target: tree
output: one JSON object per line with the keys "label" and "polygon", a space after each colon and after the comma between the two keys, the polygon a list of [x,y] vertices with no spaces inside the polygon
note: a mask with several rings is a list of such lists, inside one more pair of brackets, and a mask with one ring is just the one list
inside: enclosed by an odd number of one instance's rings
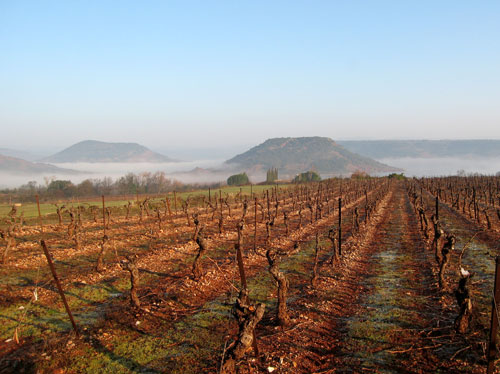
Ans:
{"label": "tree", "polygon": [[405,180],[406,178],[404,174],[404,173],[392,173],[388,175],[388,178],[391,179],[401,180]]}
{"label": "tree", "polygon": [[67,180],[54,180],[50,182],[47,188],[47,193],[51,196],[60,198],[63,197],[69,197],[75,195],[76,188],[71,181]]}
{"label": "tree", "polygon": [[370,175],[364,171],[358,170],[357,170],[351,174],[351,179],[365,179],[370,177]]}
{"label": "tree", "polygon": [[138,193],[139,185],[139,181],[137,175],[133,173],[129,173],[124,176],[123,176],[116,182],[118,189],[119,193],[124,194],[134,194]]}
{"label": "tree", "polygon": [[91,179],[87,179],[78,184],[76,188],[77,190],[78,196],[92,196],[96,195],[94,184]]}
{"label": "tree", "polygon": [[110,195],[112,192],[114,183],[111,177],[104,177],[104,178],[97,181],[96,184],[96,188],[100,195]]}
{"label": "tree", "polygon": [[317,172],[313,171],[309,171],[297,175],[293,180],[294,183],[300,183],[316,181],[320,181],[321,179],[320,175]]}
{"label": "tree", "polygon": [[227,180],[227,184],[230,186],[238,186],[242,185],[249,184],[249,179],[246,173],[240,173],[242,174],[237,174],[230,176]]}
{"label": "tree", "polygon": [[153,174],[152,174],[148,180],[148,190],[152,193],[163,193],[167,192],[169,185],[170,187],[171,181],[165,176],[167,175],[163,172],[157,172]]}
{"label": "tree", "polygon": [[266,181],[266,183],[270,184],[275,182],[278,178],[278,169],[276,168],[271,168],[267,170]]}
{"label": "tree", "polygon": [[29,181],[28,183],[21,186],[20,189],[20,190],[24,190],[30,193],[35,194],[36,194],[38,189],[39,189],[38,185],[36,181]]}

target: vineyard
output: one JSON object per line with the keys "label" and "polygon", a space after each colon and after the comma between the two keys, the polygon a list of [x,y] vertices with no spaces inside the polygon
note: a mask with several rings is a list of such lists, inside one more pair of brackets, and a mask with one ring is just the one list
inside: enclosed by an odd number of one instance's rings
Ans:
{"label": "vineyard", "polygon": [[500,302],[500,280],[495,292],[495,273],[500,236],[500,177],[449,177],[422,179],[371,178],[329,180],[302,184],[267,186],[254,190],[236,188],[153,197],[142,196],[122,202],[103,200],[93,204],[55,204],[43,207],[11,205],[0,218],[0,373],[224,373],[461,372],[474,373],[493,372],[497,357],[496,339],[499,314],[491,305],[496,292]]}

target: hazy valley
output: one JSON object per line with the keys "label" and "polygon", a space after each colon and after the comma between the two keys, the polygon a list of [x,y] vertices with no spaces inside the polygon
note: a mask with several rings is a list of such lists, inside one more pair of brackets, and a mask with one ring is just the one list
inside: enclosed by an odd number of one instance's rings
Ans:
{"label": "hazy valley", "polygon": [[[201,158],[197,160],[178,160],[152,151],[141,145],[130,143],[112,143],[85,141],[69,147],[53,155],[30,161],[12,158],[8,155],[27,156],[31,153],[21,150],[4,150],[4,157],[0,148],[0,188],[14,188],[33,180],[42,185],[50,180],[58,179],[69,180],[76,184],[88,179],[119,178],[129,173],[137,174],[162,172],[168,178],[184,183],[223,183],[232,174],[245,170],[255,184],[265,180],[266,170],[271,167],[278,167],[283,178],[291,178],[296,174],[312,168],[317,169],[321,176],[327,177],[339,175],[346,176],[357,170],[364,171],[372,175],[384,175],[391,172],[402,171],[408,176],[431,176],[454,175],[460,172],[467,174],[476,173],[492,175],[500,171],[500,141],[484,140],[450,141],[340,141],[332,143],[327,138],[278,138],[269,140],[249,150],[227,160],[222,158],[214,159]],[[309,146],[304,143],[288,143],[285,147],[283,139],[300,139],[312,142]]]}

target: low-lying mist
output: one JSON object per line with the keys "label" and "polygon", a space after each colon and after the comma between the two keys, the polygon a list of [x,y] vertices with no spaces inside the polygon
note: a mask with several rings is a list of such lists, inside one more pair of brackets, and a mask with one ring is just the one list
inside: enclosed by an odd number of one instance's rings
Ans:
{"label": "low-lying mist", "polygon": [[[184,183],[212,183],[225,181],[232,172],[223,166],[223,160],[197,160],[199,161],[164,163],[64,163],[52,164],[59,167],[82,172],[78,174],[66,174],[62,173],[52,174],[48,173],[31,175],[18,175],[4,172],[0,172],[0,187],[5,188],[11,188],[18,187],[31,181],[44,185],[49,181],[54,179],[65,180],[69,180],[75,184],[78,184],[87,179],[101,179],[105,177],[109,177],[115,180],[129,173],[139,174],[145,172],[164,172],[168,178]],[[210,172],[204,169],[214,169]],[[196,168],[201,168],[203,169],[192,170]]]}
{"label": "low-lying mist", "polygon": [[[223,160],[196,160],[198,161],[177,162],[155,163],[69,163],[58,163],[53,165],[63,168],[71,169],[83,172],[88,172],[88,175],[97,175],[101,177],[106,176],[113,178],[120,177],[130,172],[132,173],[151,172],[163,172],[167,174],[175,174],[181,172],[187,172],[197,168],[207,168],[213,169],[222,167]],[[84,176],[82,180],[89,178]]]}
{"label": "low-lying mist", "polygon": [[463,173],[468,174],[477,173],[490,175],[495,174],[500,171],[500,157],[485,158],[477,157],[454,157],[432,158],[411,158],[406,157],[402,158],[386,158],[378,159],[380,162],[403,169],[406,176],[424,177],[427,176],[442,176],[455,175]]}
{"label": "low-lying mist", "polygon": [[[231,175],[242,171],[238,169],[228,168],[221,159],[215,160],[202,160],[186,162],[162,163],[68,163],[54,164],[59,167],[76,170],[82,174],[53,174],[17,175],[0,171],[0,188],[15,188],[32,181],[44,185],[53,179],[68,180],[76,184],[88,179],[101,179],[109,177],[115,180],[129,173],[139,174],[145,172],[164,172],[167,178],[188,184],[198,184],[224,182]],[[500,171],[500,157],[490,158],[467,157],[425,158],[389,158],[377,159],[381,162],[404,170],[405,175],[418,177],[427,176],[438,176],[455,175],[459,173],[471,174],[475,173],[492,175]],[[252,183],[258,183],[265,179],[264,173],[248,175]]]}

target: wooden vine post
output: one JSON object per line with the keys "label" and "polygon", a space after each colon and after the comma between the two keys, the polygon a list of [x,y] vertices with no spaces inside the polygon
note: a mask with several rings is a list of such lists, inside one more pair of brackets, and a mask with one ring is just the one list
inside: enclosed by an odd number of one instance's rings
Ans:
{"label": "wooden vine post", "polygon": [[54,279],[56,283],[57,288],[62,300],[67,313],[71,322],[73,328],[77,336],[79,336],[79,332],[66,299],[59,280],[48,249],[44,240],[41,240],[41,245],[43,249],[52,274]]}
{"label": "wooden vine post", "polygon": [[[70,320],[71,323],[77,337],[79,336],[79,332],[70,309],[66,299],[64,293],[51,258],[51,257],[44,239],[40,242],[43,249],[50,269],[56,284],[58,291]],[[36,194],[36,199],[39,217],[41,232],[43,236],[43,226],[41,213],[39,200],[39,196]]]}
{"label": "wooden vine post", "polygon": [[105,213],[106,215],[105,208],[105,199],[103,194],[102,197],[102,207],[103,225],[103,235],[106,236],[106,220]]}
{"label": "wooden vine post", "polygon": [[170,202],[168,198],[168,194],[165,199],[166,199],[166,202],[167,206],[170,219],[171,221],[172,219],[172,214],[170,204]]}
{"label": "wooden vine post", "polygon": [[42,219],[40,205],[39,200],[39,196],[37,193],[36,198],[37,206],[39,218],[39,222],[41,231],[42,236],[43,234],[43,223]]}
{"label": "wooden vine post", "polygon": [[368,195],[366,187],[364,192],[365,196],[365,224],[367,223],[368,219]]}
{"label": "wooden vine post", "polygon": [[474,215],[474,219],[477,220],[478,215],[477,211],[476,198],[476,190],[474,186],[473,188],[473,203]]}
{"label": "wooden vine post", "polygon": [[435,215],[437,220],[439,220],[439,197],[440,196],[436,195],[435,202]]}
{"label": "wooden vine post", "polygon": [[219,199],[220,207],[221,223],[223,219],[223,205],[222,192],[220,188],[219,191]]}
{"label": "wooden vine post", "polygon": [[238,223],[237,231],[238,229],[238,242],[236,246],[237,254],[237,259],[240,277],[242,288],[247,288],[246,276],[245,275],[244,268],[243,259],[241,251],[242,237],[241,227]]}
{"label": "wooden vine post", "polygon": [[268,220],[272,219],[270,217],[270,205],[269,194],[269,190],[266,190],[267,207],[268,219]]}
{"label": "wooden vine post", "polygon": [[342,230],[342,198],[340,197],[339,196],[338,203],[339,212],[338,217],[338,244],[339,256],[342,256],[342,251],[341,247],[342,243],[342,236],[341,238]]}
{"label": "wooden vine post", "polygon": [[488,350],[487,354],[488,364],[487,370],[487,374],[491,374],[494,373],[495,367],[495,359],[497,348],[497,337],[499,320],[498,319],[498,315],[499,311],[497,307],[500,301],[500,256],[496,256],[496,266],[494,288],[494,292],[492,302],[490,333]]}
{"label": "wooden vine post", "polygon": [[254,253],[256,252],[257,242],[257,203],[257,197],[255,197],[255,202],[254,211],[255,215],[254,216],[254,240],[253,247]]}

